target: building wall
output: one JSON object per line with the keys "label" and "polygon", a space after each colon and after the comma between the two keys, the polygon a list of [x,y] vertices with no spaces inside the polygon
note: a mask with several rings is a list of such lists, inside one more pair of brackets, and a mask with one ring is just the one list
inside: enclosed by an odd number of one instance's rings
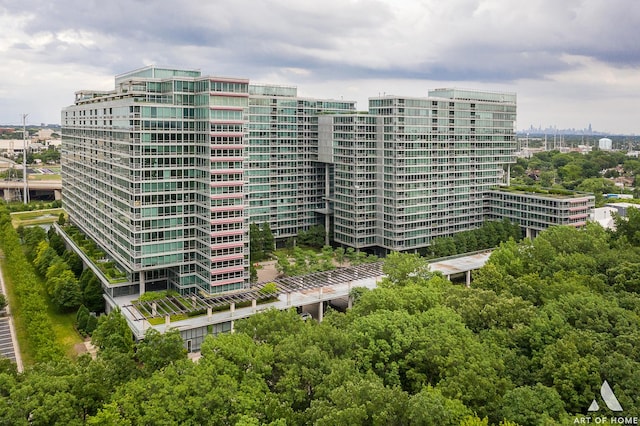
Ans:
{"label": "building wall", "polygon": [[[244,155],[248,100],[248,80],[202,77],[195,71],[159,69],[149,67],[116,77],[116,89],[110,92],[77,92],[75,104],[62,111],[62,176],[64,191],[63,203],[72,221],[101,246],[107,257],[118,263],[137,287],[121,287],[133,292],[170,286],[182,292],[199,291],[216,292],[242,288],[248,284],[248,223],[244,203]],[[121,295],[114,289],[112,296]]]}
{"label": "building wall", "polygon": [[515,162],[516,143],[515,138],[516,100],[514,94],[455,90],[438,90],[423,98],[402,98],[388,96],[370,99],[368,116],[354,115],[351,121],[345,117],[334,117],[333,131],[335,170],[335,240],[346,245],[392,250],[413,250],[428,246],[433,238],[479,227],[484,219],[482,204],[483,193],[503,180],[503,165]]}
{"label": "building wall", "polygon": [[281,241],[297,235],[299,231],[306,230],[313,225],[324,224],[323,215],[318,212],[325,208],[327,169],[324,162],[319,159],[318,134],[318,119],[324,114],[337,114],[355,111],[355,102],[299,98],[295,87],[265,85],[251,85],[250,92],[248,159],[247,167],[248,183],[249,211],[250,221],[259,224],[268,223],[276,239]]}
{"label": "building wall", "polygon": [[590,195],[560,196],[562,195],[528,193],[520,191],[512,191],[495,189],[486,192],[485,201],[485,210],[487,219],[494,220],[508,219],[512,222],[518,224],[524,229],[528,236],[535,236],[541,231],[551,226],[564,225],[577,227],[584,226],[589,219],[595,205],[595,197]]}

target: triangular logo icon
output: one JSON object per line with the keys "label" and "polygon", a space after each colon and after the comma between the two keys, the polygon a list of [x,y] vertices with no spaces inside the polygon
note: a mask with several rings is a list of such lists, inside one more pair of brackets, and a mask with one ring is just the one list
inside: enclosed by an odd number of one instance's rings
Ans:
{"label": "triangular logo icon", "polygon": [[[605,380],[601,387],[600,393],[604,402],[608,408],[612,411],[624,411],[612,390],[607,381]],[[594,398],[588,410],[589,412],[598,411],[600,408],[598,404]]]}

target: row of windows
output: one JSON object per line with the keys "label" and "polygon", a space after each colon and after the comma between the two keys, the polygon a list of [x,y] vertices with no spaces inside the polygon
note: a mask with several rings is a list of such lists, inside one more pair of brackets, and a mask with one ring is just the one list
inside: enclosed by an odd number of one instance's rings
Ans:
{"label": "row of windows", "polygon": [[237,247],[224,249],[214,250],[211,251],[211,256],[214,257],[224,256],[236,254],[243,254],[244,252],[244,247],[240,246],[242,247]]}
{"label": "row of windows", "polygon": [[244,228],[244,224],[241,222],[236,222],[238,223],[220,224],[215,224],[211,225],[211,232],[220,232],[225,231],[240,230]]}

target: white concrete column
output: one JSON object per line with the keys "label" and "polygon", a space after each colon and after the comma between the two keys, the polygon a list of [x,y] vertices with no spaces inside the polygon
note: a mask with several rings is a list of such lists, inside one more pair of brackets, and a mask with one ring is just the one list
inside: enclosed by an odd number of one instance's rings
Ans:
{"label": "white concrete column", "polygon": [[252,312],[255,313],[256,311],[257,301],[258,300],[254,299],[252,301]]}
{"label": "white concrete column", "polygon": [[232,319],[230,327],[230,332],[233,333],[235,332],[234,322]]}
{"label": "white concrete column", "polygon": [[318,305],[318,322],[321,322],[323,319],[323,311],[324,305],[323,307],[323,302],[319,302]]}
{"label": "white concrete column", "polygon": [[232,317],[235,311],[235,302],[231,302],[230,305],[230,313]]}
{"label": "white concrete column", "polygon": [[139,274],[139,283],[140,281],[139,287],[140,295],[143,295],[145,292],[146,291],[145,286],[145,273],[144,271],[140,271]]}
{"label": "white concrete column", "polygon": [[447,280],[451,281],[451,276],[450,275],[446,275]]}
{"label": "white concrete column", "polygon": [[212,309],[209,305],[209,307],[207,307],[207,317],[210,319],[212,316]]}
{"label": "white concrete column", "polygon": [[158,315],[157,314],[157,306],[156,302],[153,302],[152,305],[152,316]]}
{"label": "white concrete column", "polygon": [[330,184],[330,167],[329,163],[325,163],[325,211],[326,209],[325,216],[325,245],[329,246],[330,242],[329,232],[330,228],[330,219],[329,210],[330,202],[329,204]]}
{"label": "white concrete column", "polygon": [[470,270],[466,272],[466,287],[470,288],[471,278],[471,270]]}
{"label": "white concrete column", "polygon": [[165,325],[169,326],[170,324],[170,315],[168,314],[166,315],[165,316]]}
{"label": "white concrete column", "polygon": [[347,309],[351,309],[353,306],[353,298],[350,296],[348,296],[348,300]]}

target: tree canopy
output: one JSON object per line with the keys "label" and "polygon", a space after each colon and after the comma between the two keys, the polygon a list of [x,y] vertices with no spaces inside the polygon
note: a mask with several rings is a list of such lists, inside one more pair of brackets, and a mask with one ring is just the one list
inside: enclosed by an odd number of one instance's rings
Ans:
{"label": "tree canopy", "polygon": [[[470,289],[428,272],[428,260],[413,254],[392,254],[387,258],[385,283],[373,290],[362,290],[352,309],[327,313],[323,322],[302,321],[295,310],[270,310],[235,323],[235,333],[207,337],[201,347],[202,358],[196,363],[187,359],[178,332],[149,332],[143,341],[135,343],[119,311],[102,316],[92,338],[100,350],[97,359],[43,362],[21,374],[0,365],[0,417],[11,424],[155,424],[160,418],[165,424],[318,425],[346,424],[351,425],[554,425],[572,424],[576,416],[585,416],[592,401],[600,398],[600,386],[607,379],[627,417],[640,416],[640,287],[640,248],[624,228],[608,233],[595,224],[582,229],[559,227],[542,232],[534,241],[509,239],[493,252],[486,265],[477,273]],[[614,415],[602,404],[598,415]],[[631,217],[633,228],[640,217]]]}

